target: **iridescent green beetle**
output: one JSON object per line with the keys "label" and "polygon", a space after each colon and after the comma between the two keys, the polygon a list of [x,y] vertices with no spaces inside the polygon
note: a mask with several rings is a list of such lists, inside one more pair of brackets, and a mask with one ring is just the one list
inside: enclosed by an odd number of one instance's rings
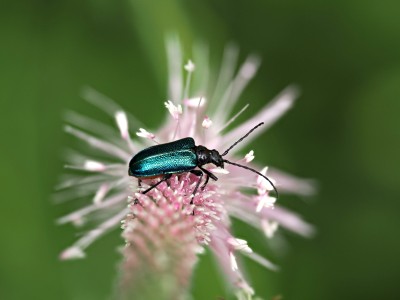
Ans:
{"label": "iridescent green beetle", "polygon": [[265,123],[261,123],[254,127],[245,135],[228,148],[222,155],[215,149],[211,150],[201,145],[196,146],[193,138],[189,137],[175,141],[150,147],[143,150],[136,154],[130,161],[129,166],[128,174],[139,179],[139,186],[141,179],[149,179],[157,177],[164,177],[159,181],[141,193],[145,194],[163,182],[169,179],[174,174],[189,172],[199,177],[199,179],[193,192],[194,195],[198,189],[204,174],[206,174],[206,179],[202,187],[203,190],[211,177],[215,181],[219,180],[215,175],[202,166],[206,164],[211,163],[218,167],[223,168],[225,163],[237,166],[251,171],[266,179],[272,186],[277,195],[279,195],[273,183],[266,176],[255,170],[249,167],[229,161],[223,158],[228,152],[245,138],[253,131]]}

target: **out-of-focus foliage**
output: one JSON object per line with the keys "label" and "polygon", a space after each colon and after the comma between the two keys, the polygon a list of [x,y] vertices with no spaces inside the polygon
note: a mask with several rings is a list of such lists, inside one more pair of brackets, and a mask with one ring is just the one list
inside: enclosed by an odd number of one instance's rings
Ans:
{"label": "out-of-focus foliage", "polygon": [[[218,62],[224,43],[235,40],[244,54],[256,51],[263,59],[263,65],[256,79],[246,92],[240,104],[251,103],[246,115],[254,112],[289,83],[296,83],[302,88],[302,95],[294,109],[270,131],[254,145],[257,160],[302,176],[317,178],[320,188],[319,194],[311,199],[282,196],[280,200],[302,214],[318,228],[318,235],[311,241],[282,233],[286,240],[283,250],[273,253],[259,233],[235,223],[239,235],[251,236],[250,245],[280,264],[281,272],[269,272],[248,261],[248,272],[259,295],[267,299],[279,294],[290,300],[396,299],[400,293],[398,282],[400,266],[398,236],[400,203],[399,157],[400,149],[400,24],[398,17],[400,5],[398,1],[242,1],[139,1],[2,1],[0,12],[0,66],[1,196],[0,299],[72,299],[76,300],[107,299],[113,292],[119,255],[115,249],[122,243],[116,230],[90,248],[88,259],[74,262],[59,262],[58,252],[74,240],[74,228],[54,226],[55,219],[79,204],[52,205],[50,198],[57,177],[62,171],[62,149],[78,144],[61,132],[62,114],[66,109],[74,109],[113,124],[112,120],[87,104],[78,95],[83,86],[90,85],[114,99],[151,128],[161,122],[166,86],[163,38],[166,31],[177,31],[187,49],[194,40],[209,41],[212,62]],[[207,253],[198,267],[193,283],[195,299],[230,298]]]}

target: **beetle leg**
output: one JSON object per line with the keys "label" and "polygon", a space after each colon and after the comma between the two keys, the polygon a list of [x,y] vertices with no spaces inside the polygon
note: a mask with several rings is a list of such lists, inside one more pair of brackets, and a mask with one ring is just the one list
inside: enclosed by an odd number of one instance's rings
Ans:
{"label": "beetle leg", "polygon": [[208,183],[210,177],[207,173],[206,175],[206,179],[204,183],[201,188],[203,191]]}
{"label": "beetle leg", "polygon": [[[195,195],[201,182],[203,176],[203,172],[199,170],[192,170],[189,172],[199,177],[199,179],[193,192],[193,195]],[[193,201],[193,197],[191,203],[191,205]]]}
{"label": "beetle leg", "polygon": [[[190,204],[193,204],[194,195],[195,195],[201,182],[203,176],[203,172],[199,170],[192,170],[189,172],[199,177],[199,179],[194,190],[192,194],[192,198],[190,202]],[[192,215],[194,215],[194,209],[192,212]]]}
{"label": "beetle leg", "polygon": [[169,179],[170,177],[171,179],[172,174],[166,174],[163,179],[162,179],[158,182],[147,189],[143,192],[142,193],[142,194],[146,194],[147,193],[156,187],[163,182]]}
{"label": "beetle leg", "polygon": [[214,174],[207,170],[201,167],[199,167],[201,170],[202,171],[205,173],[207,177],[206,176],[206,180],[205,182],[201,188],[204,189],[206,186],[210,177],[215,181],[219,180],[218,179]]}

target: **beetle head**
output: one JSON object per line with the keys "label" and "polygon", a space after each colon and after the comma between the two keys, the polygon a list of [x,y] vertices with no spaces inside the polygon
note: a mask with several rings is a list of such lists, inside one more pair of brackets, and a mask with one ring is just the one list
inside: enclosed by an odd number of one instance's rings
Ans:
{"label": "beetle head", "polygon": [[210,150],[210,153],[211,161],[215,166],[219,167],[224,168],[224,161],[222,157],[217,150],[213,149],[214,150]]}
{"label": "beetle head", "polygon": [[195,150],[197,158],[198,165],[201,166],[210,163],[214,164],[215,166],[223,168],[224,166],[224,162],[221,156],[217,150],[210,150],[207,148],[203,146],[199,145],[200,146],[196,146]]}

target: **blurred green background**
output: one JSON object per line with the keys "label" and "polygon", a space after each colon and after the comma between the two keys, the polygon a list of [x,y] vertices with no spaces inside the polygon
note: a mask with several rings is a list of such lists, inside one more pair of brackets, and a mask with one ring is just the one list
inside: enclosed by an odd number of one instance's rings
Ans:
{"label": "blurred green background", "polygon": [[[267,300],[279,294],[286,300],[400,299],[400,244],[398,230],[400,226],[400,117],[400,1],[341,0],[332,2],[312,0],[260,1],[205,0],[201,1],[103,1],[39,1],[2,1],[0,12],[0,110],[1,147],[0,276],[0,299],[72,299],[77,300],[106,299],[112,294],[119,257],[116,247],[122,244],[118,229],[88,248],[88,259],[61,263],[57,254],[74,241],[76,232],[71,226],[55,226],[54,219],[73,209],[72,205],[54,206],[49,198],[62,170],[62,150],[74,142],[62,132],[62,113],[68,108],[97,117],[103,116],[78,97],[82,86],[90,85],[117,101],[151,128],[159,126],[165,114],[161,104],[166,100],[164,33],[170,30],[177,31],[188,50],[194,40],[208,41],[215,62],[222,54],[223,45],[232,40],[240,46],[242,57],[256,51],[263,59],[261,70],[242,98],[240,105],[252,101],[247,117],[289,84],[297,83],[303,92],[295,107],[275,126],[254,144],[258,160],[303,177],[317,178],[320,193],[312,198],[282,197],[281,202],[297,211],[318,228],[318,235],[309,241],[285,232],[289,250],[283,256],[268,250],[261,233],[236,224],[241,237],[247,237],[256,249],[265,251],[270,258],[281,266],[280,273],[270,272],[248,261],[247,271],[258,294]],[[195,299],[230,298],[209,255],[205,255],[198,266],[193,287]]]}

